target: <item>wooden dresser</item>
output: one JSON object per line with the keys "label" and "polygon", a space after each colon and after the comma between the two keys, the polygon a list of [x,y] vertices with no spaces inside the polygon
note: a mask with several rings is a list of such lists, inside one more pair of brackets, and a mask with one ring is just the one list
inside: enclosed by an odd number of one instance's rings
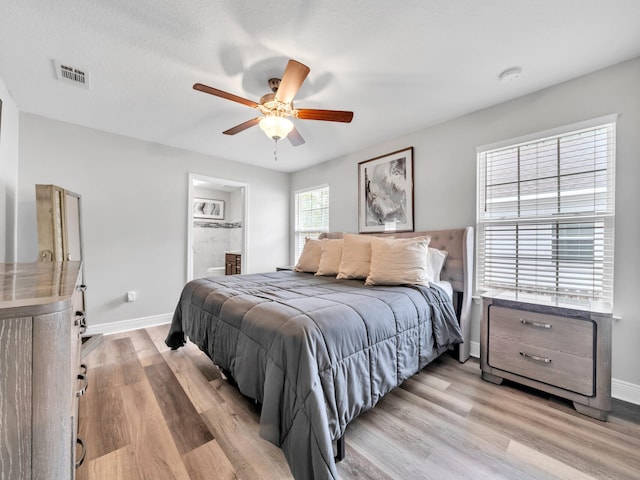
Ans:
{"label": "wooden dresser", "polygon": [[611,403],[611,312],[596,308],[592,305],[585,306],[533,301],[522,295],[492,292],[483,297],[483,315],[481,325],[481,366],[483,379],[498,384],[507,379],[571,400],[578,412],[606,421]]}
{"label": "wooden dresser", "polygon": [[82,307],[81,262],[66,261],[17,264],[0,264],[0,286],[2,294],[0,301],[0,480],[32,479],[61,480],[74,479],[76,462],[82,461],[82,452],[76,460],[76,450],[84,452],[84,448],[76,448],[78,400],[87,387],[85,373],[80,365],[81,351],[81,334],[85,325]]}

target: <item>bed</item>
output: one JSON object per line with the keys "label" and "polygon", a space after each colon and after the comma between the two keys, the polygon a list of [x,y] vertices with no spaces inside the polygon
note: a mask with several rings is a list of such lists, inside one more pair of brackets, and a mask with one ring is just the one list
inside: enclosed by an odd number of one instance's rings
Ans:
{"label": "bed", "polygon": [[[395,238],[428,237],[429,247],[448,252],[438,280],[427,285],[366,285],[362,280],[287,271],[198,279],[185,284],[165,343],[172,348],[180,348],[188,338],[197,345],[235,382],[242,393],[261,403],[260,436],[281,447],[296,479],[337,479],[333,442],[343,440],[348,423],[366,410],[373,408],[380,398],[443,353],[454,349],[458,360],[465,361],[469,356],[469,326],[473,249],[473,228],[393,234]],[[327,239],[339,239],[343,234],[328,234]]]}

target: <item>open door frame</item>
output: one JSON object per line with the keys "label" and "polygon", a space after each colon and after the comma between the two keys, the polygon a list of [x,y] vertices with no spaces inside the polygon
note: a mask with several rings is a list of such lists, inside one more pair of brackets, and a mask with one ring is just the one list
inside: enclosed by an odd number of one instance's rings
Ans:
{"label": "open door frame", "polygon": [[198,180],[215,186],[241,188],[243,189],[243,219],[242,217],[243,239],[241,253],[242,257],[241,268],[241,273],[246,273],[247,264],[249,264],[247,243],[248,239],[248,209],[249,187],[248,183],[214,177],[193,173],[189,173],[188,178],[187,220],[187,257],[186,280],[187,282],[193,279],[193,249],[192,245],[193,239],[193,223],[194,219],[193,215],[194,181]]}

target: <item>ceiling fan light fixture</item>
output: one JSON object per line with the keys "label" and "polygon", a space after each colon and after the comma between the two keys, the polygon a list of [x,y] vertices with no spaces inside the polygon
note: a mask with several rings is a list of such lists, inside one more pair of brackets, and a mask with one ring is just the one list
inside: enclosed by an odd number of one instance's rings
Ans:
{"label": "ceiling fan light fixture", "polygon": [[289,119],[275,115],[269,115],[271,116],[266,116],[260,120],[259,125],[268,137],[275,140],[284,138],[291,132],[294,127],[293,123]]}

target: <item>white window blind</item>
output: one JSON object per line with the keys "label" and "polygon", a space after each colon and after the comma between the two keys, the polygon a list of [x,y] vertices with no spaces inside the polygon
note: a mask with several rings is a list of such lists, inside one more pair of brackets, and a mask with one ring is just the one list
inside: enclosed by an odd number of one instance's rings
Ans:
{"label": "white window blind", "polygon": [[295,253],[296,264],[303,249],[306,238],[317,238],[323,232],[327,232],[329,228],[329,186],[321,186],[309,190],[301,191],[295,193],[295,231],[294,235]]}
{"label": "white window blind", "polygon": [[479,290],[501,289],[582,300],[601,301],[612,305],[613,289],[615,162],[615,122],[601,125],[492,150],[478,151],[477,284]]}

